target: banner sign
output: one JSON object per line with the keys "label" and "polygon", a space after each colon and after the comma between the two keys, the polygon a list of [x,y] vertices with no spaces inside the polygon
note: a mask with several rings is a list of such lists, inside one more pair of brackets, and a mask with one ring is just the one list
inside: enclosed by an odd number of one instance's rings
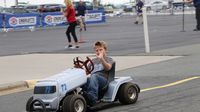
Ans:
{"label": "banner sign", "polygon": [[0,14],[0,28],[3,28],[3,16],[4,15]]}
{"label": "banner sign", "polygon": [[42,26],[59,26],[66,25],[66,17],[64,17],[64,15],[60,12],[52,12],[50,13],[43,13],[42,16],[42,20],[41,18],[42,22]]}
{"label": "banner sign", "polygon": [[105,22],[105,14],[103,10],[93,10],[89,11],[85,16],[85,19],[86,23],[90,24],[91,23],[100,23]]}
{"label": "banner sign", "polygon": [[5,17],[5,24],[6,28],[14,28],[23,27],[38,26],[40,25],[39,16],[39,14],[33,14],[29,13],[31,14],[6,14]]}
{"label": "banner sign", "polygon": [[[7,28],[25,28],[33,26],[39,27],[54,26],[63,26],[67,25],[66,17],[60,12],[49,12],[47,13],[41,13],[43,14],[35,13],[17,14],[10,14],[0,15],[0,28],[4,27],[3,25],[4,25],[3,21],[5,21],[5,27]],[[102,10],[89,10],[87,14],[85,16],[85,20],[87,24],[103,23],[106,20],[104,11]],[[4,20],[3,18],[4,16]]]}
{"label": "banner sign", "polygon": [[[62,26],[67,24],[66,17],[65,18],[61,12],[51,12],[49,13],[43,13],[42,16],[42,20],[41,18],[42,24],[42,26]],[[86,23],[90,24],[91,23],[100,23],[105,22],[105,14],[103,10],[92,10],[90,11],[85,15],[85,19]]]}

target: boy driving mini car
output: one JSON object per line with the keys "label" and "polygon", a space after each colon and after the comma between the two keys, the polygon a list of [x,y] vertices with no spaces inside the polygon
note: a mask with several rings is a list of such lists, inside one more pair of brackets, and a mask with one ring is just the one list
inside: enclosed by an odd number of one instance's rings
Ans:
{"label": "boy driving mini car", "polygon": [[98,95],[99,91],[107,86],[109,82],[108,81],[109,70],[112,68],[112,65],[114,62],[112,58],[107,56],[107,46],[106,42],[102,41],[98,41],[96,42],[95,42],[93,47],[96,54],[96,56],[92,61],[94,65],[94,69],[91,73],[91,75],[88,79],[86,84],[83,87],[83,91],[85,91],[83,95],[85,98],[88,104],[91,106],[95,105],[98,99]]}

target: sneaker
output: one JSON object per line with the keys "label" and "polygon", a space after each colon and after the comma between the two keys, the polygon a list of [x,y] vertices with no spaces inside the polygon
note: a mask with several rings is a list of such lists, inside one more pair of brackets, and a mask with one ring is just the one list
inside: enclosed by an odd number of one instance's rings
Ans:
{"label": "sneaker", "polygon": [[79,48],[79,46],[76,46],[76,48]]}
{"label": "sneaker", "polygon": [[72,49],[75,49],[77,47],[73,46],[68,48]]}
{"label": "sneaker", "polygon": [[195,29],[192,31],[200,31],[200,29]]}
{"label": "sneaker", "polygon": [[68,45],[68,48],[72,47],[72,45]]}
{"label": "sneaker", "polygon": [[73,48],[71,49],[76,48],[71,45],[69,45],[64,47],[66,48],[64,49],[71,48]]}
{"label": "sneaker", "polygon": [[138,24],[138,21],[135,21],[137,22],[133,22],[136,24]]}

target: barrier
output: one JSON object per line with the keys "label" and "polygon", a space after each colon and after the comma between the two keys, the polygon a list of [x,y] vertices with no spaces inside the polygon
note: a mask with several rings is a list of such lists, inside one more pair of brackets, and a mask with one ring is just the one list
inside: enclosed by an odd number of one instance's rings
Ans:
{"label": "barrier", "polygon": [[[62,26],[67,24],[66,19],[61,12],[53,12],[48,13],[43,13],[41,16],[42,25],[43,27],[48,26]],[[90,10],[85,16],[86,25],[87,24],[97,23],[101,23],[105,22],[105,14],[103,10]]]}
{"label": "barrier", "polygon": [[61,26],[66,25],[66,19],[61,12],[50,12],[48,13],[43,13],[41,16],[41,22],[42,26]]}
{"label": "barrier", "polygon": [[0,28],[3,28],[3,16],[4,15],[0,14]]}
{"label": "barrier", "polygon": [[106,21],[104,10],[89,10],[87,14],[86,13],[85,18],[86,24],[99,23],[107,22]]}
{"label": "barrier", "polygon": [[5,14],[5,27],[8,28],[23,28],[33,26],[38,26],[40,25],[39,18],[39,14],[37,13],[27,13],[25,14]]}
{"label": "barrier", "polygon": [[[33,26],[38,27],[44,27],[59,26],[63,26],[67,25],[66,19],[61,12],[50,12],[46,13],[41,13],[43,14],[38,13],[34,13],[16,14],[10,14],[0,15],[0,28],[28,28]],[[106,21],[104,10],[90,10],[85,16],[85,20],[86,24],[89,24],[102,23]]]}

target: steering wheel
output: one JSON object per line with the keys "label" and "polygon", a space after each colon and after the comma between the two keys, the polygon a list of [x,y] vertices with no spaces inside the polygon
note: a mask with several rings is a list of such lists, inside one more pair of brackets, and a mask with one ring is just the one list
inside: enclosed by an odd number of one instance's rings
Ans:
{"label": "steering wheel", "polygon": [[76,59],[75,57],[73,61],[74,63],[74,67],[76,68],[80,68],[85,69],[87,74],[90,74],[94,69],[94,65],[92,61],[89,57],[88,58],[87,56],[85,61],[80,60],[80,57],[76,57]]}

